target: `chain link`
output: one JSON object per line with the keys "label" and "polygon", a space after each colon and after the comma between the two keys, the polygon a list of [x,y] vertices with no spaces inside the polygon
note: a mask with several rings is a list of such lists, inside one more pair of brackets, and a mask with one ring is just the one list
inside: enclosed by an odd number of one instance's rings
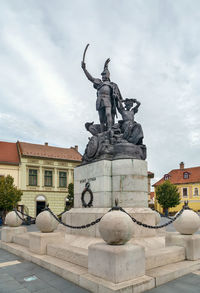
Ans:
{"label": "chain link", "polygon": [[83,229],[88,228],[100,222],[100,221],[102,217],[99,218],[92,222],[91,223],[79,226],[75,226],[69,225],[63,222],[47,207],[45,210],[49,211],[52,216],[61,224],[69,228],[74,229]]}
{"label": "chain link", "polygon": [[[16,208],[12,209],[15,211],[18,216],[19,216],[18,213],[22,214],[23,216],[28,217],[34,220],[37,219],[33,217],[20,211],[19,212]],[[25,220],[22,218],[21,218],[21,219]]]}
{"label": "chain link", "polygon": [[[107,212],[110,212],[115,210],[119,210],[127,214],[132,220],[136,224],[145,228],[152,229],[159,229],[167,226],[174,222],[183,212],[185,209],[184,207],[177,213],[175,217],[169,219],[171,220],[166,223],[161,225],[157,225],[155,226],[146,224],[139,221],[133,217],[121,207],[113,207]],[[66,227],[73,229],[83,229],[88,228],[95,225],[95,224],[99,223],[103,216],[90,223],[79,226],[75,226],[69,225],[65,223],[61,220],[53,213],[49,207],[47,207],[43,210],[47,210],[58,222]],[[14,210],[17,216],[23,221],[25,220],[18,214],[20,213],[25,216],[27,216],[33,219],[36,219],[34,218],[21,212],[16,210],[16,208],[14,208]]]}
{"label": "chain link", "polygon": [[20,211],[16,211],[18,210],[14,208],[13,210],[14,210],[16,214],[19,218],[20,219],[23,221],[25,220],[17,213]]}
{"label": "chain link", "polygon": [[142,226],[146,228],[153,229],[157,229],[165,227],[169,225],[175,221],[183,212],[185,210],[184,206],[176,215],[176,216],[170,219],[170,221],[164,224],[160,225],[156,225],[156,226],[145,224],[137,220],[129,214],[122,208],[119,209],[124,212],[128,215],[129,215],[133,222],[135,222],[137,225]]}
{"label": "chain link", "polygon": [[173,218],[168,216],[167,216],[164,214],[163,214],[160,212],[156,210],[151,209],[153,210],[151,211],[154,211],[158,213],[161,217],[163,217],[167,218],[171,220]]}
{"label": "chain link", "polygon": [[[157,229],[165,227],[169,225],[173,222],[182,214],[185,209],[184,207],[177,213],[175,217],[170,219],[170,221],[164,224],[155,226],[150,225],[143,223],[139,221],[133,217],[122,208],[120,207],[112,207],[108,212],[114,211],[115,210],[119,210],[125,213],[131,218],[133,222],[140,226],[142,226],[145,228],[153,229]],[[98,223],[99,223],[103,216],[88,224],[83,225],[79,226],[75,226],[69,225],[63,222],[47,207],[45,210],[49,211],[52,216],[61,224],[69,228],[74,229],[83,229],[88,228]]]}

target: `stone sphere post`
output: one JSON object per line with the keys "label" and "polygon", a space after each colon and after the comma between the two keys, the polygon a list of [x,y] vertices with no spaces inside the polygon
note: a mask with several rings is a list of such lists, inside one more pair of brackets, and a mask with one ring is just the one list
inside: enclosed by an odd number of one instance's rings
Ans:
{"label": "stone sphere post", "polygon": [[129,215],[122,211],[118,210],[113,210],[104,215],[101,220],[99,224],[99,231],[102,238],[104,239],[105,243],[99,243],[89,246],[88,251],[88,272],[94,275],[115,283],[117,283],[125,281],[141,276],[145,275],[145,257],[144,248],[139,246],[134,245],[127,243],[130,240],[133,233],[133,224],[132,220]]}
{"label": "stone sphere post", "polygon": [[27,231],[26,227],[22,226],[22,220],[20,216],[18,211],[11,211],[6,215],[5,222],[7,226],[5,227],[3,227],[1,234],[1,240],[8,243],[13,242],[14,235],[26,233]]}

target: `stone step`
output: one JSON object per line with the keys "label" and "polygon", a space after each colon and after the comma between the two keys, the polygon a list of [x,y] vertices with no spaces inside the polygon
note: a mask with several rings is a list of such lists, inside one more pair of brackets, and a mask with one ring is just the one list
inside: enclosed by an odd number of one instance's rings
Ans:
{"label": "stone step", "polygon": [[146,252],[150,250],[150,251],[155,250],[160,251],[160,249],[165,248],[165,238],[166,237],[158,235],[160,236],[137,238],[130,238],[132,239],[128,242],[134,245],[139,245],[143,247],[144,247]]}
{"label": "stone step", "polygon": [[24,233],[26,234],[18,234],[13,237],[13,242],[20,245],[25,247],[29,247],[29,233]]}
{"label": "stone step", "polygon": [[26,248],[14,243],[5,243],[0,241],[0,247],[27,260],[37,264],[42,267],[51,271],[55,273],[61,277],[76,284],[81,287],[94,293],[103,293],[107,292],[111,293],[132,292],[138,292],[136,293],[145,292],[155,287],[155,279],[151,277],[145,275],[128,281],[121,282],[116,284],[93,275],[89,274],[87,269],[85,268],[48,255],[37,255],[31,252]]}
{"label": "stone step", "polygon": [[83,267],[87,268],[88,266],[88,249],[77,247],[64,243],[60,244],[48,244],[47,247],[47,255],[55,257],[71,263],[76,264]]}
{"label": "stone step", "polygon": [[151,269],[146,271],[146,275],[154,278],[155,280],[155,285],[156,287],[161,285],[178,278],[187,274],[195,271],[200,269],[200,260],[193,261],[185,260],[183,261],[170,264],[160,267]]}
{"label": "stone step", "polygon": [[146,291],[159,286],[189,273],[196,271],[200,269],[200,260],[192,261],[185,260],[180,262],[174,263],[153,269],[147,270],[144,276],[117,284],[104,280],[101,278],[92,275],[88,273],[87,269],[71,263],[51,256],[45,255],[37,255],[30,252],[28,248],[19,245],[14,243],[7,243],[0,241],[0,248],[4,249],[10,252],[26,259],[27,260],[37,264],[57,274],[65,279],[70,281],[92,292],[99,293],[111,292],[115,293],[128,292],[146,292]]}
{"label": "stone step", "polygon": [[185,260],[185,248],[177,246],[171,246],[163,248],[162,248],[158,250],[157,249],[151,250],[146,251],[146,270],[147,270],[163,266],[170,264],[179,262]]}
{"label": "stone step", "polygon": [[[185,260],[185,250],[183,247],[173,246],[169,246],[171,247],[160,248],[158,251],[157,249],[151,250],[147,250],[146,253],[146,270],[147,270],[163,266],[169,264],[179,262]],[[77,247],[70,245],[68,243],[54,244],[56,243],[52,244],[48,244],[47,247],[47,255],[55,257],[78,265],[87,268],[88,266],[88,249],[80,248],[82,247]]]}

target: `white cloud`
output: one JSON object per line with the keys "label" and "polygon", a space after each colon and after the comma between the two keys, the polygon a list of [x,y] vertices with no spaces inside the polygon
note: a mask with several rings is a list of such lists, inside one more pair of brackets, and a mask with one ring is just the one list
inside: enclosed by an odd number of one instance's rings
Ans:
{"label": "white cloud", "polygon": [[0,96],[1,102],[0,117],[1,129],[0,134],[2,140],[22,140],[40,143],[47,141],[51,144],[66,146],[78,144],[83,153],[89,135],[84,128],[84,122],[89,121],[98,121],[98,114],[95,110],[96,93],[91,84],[85,77],[80,67],[83,51],[86,44],[90,43],[86,58],[88,69],[94,76],[99,77],[102,70],[104,62],[107,57],[111,58],[110,68],[112,80],[117,83],[124,97],[137,97],[142,103],[136,120],[142,124],[148,151],[149,168],[158,178],[172,169],[177,168],[180,161],[185,161],[186,166],[199,165],[200,124],[199,115],[199,95],[200,89],[199,82],[200,46],[198,40],[200,29],[199,19],[200,15],[200,1],[172,0],[127,1],[111,0],[99,2],[95,0],[76,1],[72,2],[63,0],[51,1],[8,1],[4,0],[0,4],[2,15],[0,22],[1,33],[0,38]]}

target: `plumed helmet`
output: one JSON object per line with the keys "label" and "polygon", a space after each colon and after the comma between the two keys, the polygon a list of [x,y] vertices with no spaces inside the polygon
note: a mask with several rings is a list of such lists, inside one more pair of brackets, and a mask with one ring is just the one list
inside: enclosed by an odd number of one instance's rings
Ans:
{"label": "plumed helmet", "polygon": [[107,76],[105,77],[110,78],[110,73],[108,69],[108,64],[110,61],[109,57],[105,62],[104,67],[104,69],[102,73],[100,74],[103,76]]}

